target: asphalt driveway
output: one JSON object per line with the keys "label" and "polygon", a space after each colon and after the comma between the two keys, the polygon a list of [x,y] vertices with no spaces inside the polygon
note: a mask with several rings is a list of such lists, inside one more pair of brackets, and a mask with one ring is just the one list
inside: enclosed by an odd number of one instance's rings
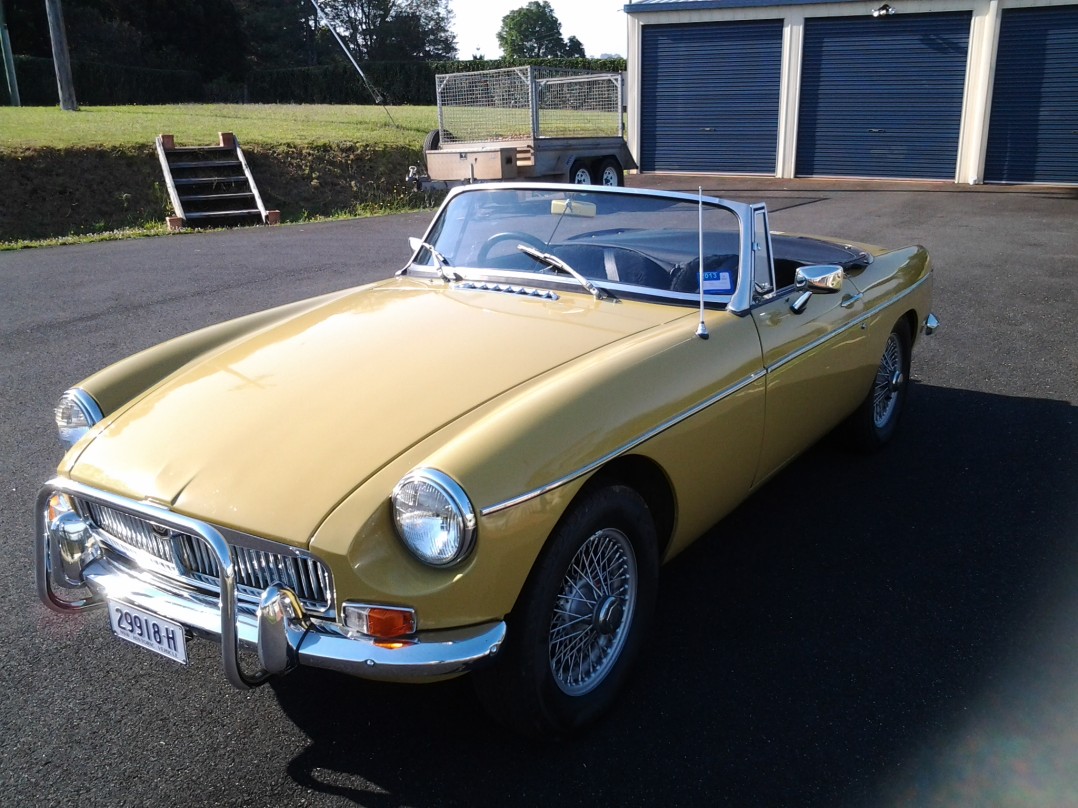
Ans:
{"label": "asphalt driveway", "polygon": [[224,683],[214,645],[191,643],[192,664],[184,669],[113,639],[102,613],[66,618],[46,612],[34,593],[31,547],[34,492],[60,459],[50,409],[61,390],[104,364],[192,328],[291,300],[384,277],[407,260],[407,235],[420,235],[430,216],[423,214],[0,253],[0,451],[4,472],[0,509],[0,635],[6,647],[0,670],[0,793],[10,805],[403,805],[1078,806],[1078,194],[1067,192],[996,193],[892,188],[870,191],[810,185],[737,182],[720,188],[712,178],[704,190],[770,204],[773,228],[896,246],[923,242],[933,255],[940,331],[915,349],[911,402],[898,439],[877,456],[853,458],[826,442],[795,463],[663,571],[657,626],[638,672],[614,712],[581,738],[545,745],[523,744],[489,724],[465,680],[418,687],[366,683],[322,672],[298,672],[270,687],[242,694]]}

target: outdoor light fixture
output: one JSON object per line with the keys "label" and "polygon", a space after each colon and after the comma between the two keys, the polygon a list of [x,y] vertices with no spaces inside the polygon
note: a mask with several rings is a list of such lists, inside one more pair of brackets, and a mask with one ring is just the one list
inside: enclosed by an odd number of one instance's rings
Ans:
{"label": "outdoor light fixture", "polygon": [[895,9],[885,2],[884,4],[872,10],[871,14],[874,18],[878,18],[888,16],[895,14]]}

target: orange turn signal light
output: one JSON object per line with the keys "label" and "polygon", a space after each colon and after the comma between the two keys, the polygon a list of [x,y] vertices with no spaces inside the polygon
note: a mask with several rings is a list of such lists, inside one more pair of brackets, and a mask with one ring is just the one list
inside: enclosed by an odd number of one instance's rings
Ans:
{"label": "orange turn signal light", "polygon": [[414,634],[417,629],[417,619],[414,609],[403,607],[380,606],[358,603],[345,603],[343,607],[344,624],[348,627],[380,641],[388,641]]}
{"label": "orange turn signal light", "polygon": [[368,629],[367,633],[374,637],[381,639],[391,639],[412,634],[416,631],[414,611],[408,610],[403,610],[379,607],[372,607],[368,612],[367,619]]}

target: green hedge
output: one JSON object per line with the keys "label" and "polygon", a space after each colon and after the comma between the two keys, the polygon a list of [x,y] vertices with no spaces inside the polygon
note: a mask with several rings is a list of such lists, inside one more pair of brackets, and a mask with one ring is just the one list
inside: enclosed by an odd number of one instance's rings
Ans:
{"label": "green hedge", "polygon": [[[610,72],[625,71],[625,59],[503,59],[496,60],[439,61],[427,62],[374,62],[361,65],[369,81],[389,105],[418,105],[429,106],[435,104],[435,78],[437,74],[485,70],[530,65]],[[343,63],[319,67],[256,71],[247,77],[247,101],[254,103],[297,103],[368,104],[376,102],[352,65]]]}
{"label": "green hedge", "polygon": [[431,63],[433,74],[440,74],[462,72],[467,72],[525,66],[530,65],[557,68],[598,71],[603,72],[624,72],[627,68],[625,58],[603,59],[579,58],[535,58],[533,59],[511,59],[451,61],[440,61]]}
{"label": "green hedge", "polygon": [[[77,103],[93,106],[195,102],[203,99],[202,81],[197,71],[152,69],[87,62],[72,62],[72,75]],[[59,97],[52,59],[21,56],[14,56],[20,101],[25,106],[54,106],[59,104]],[[0,103],[7,106],[9,99],[6,82],[0,82]]]}
{"label": "green hedge", "polygon": [[372,104],[380,100],[389,105],[431,105],[435,104],[434,75],[429,62],[378,62],[362,64],[362,69],[368,80],[381,95],[383,99],[375,99],[351,64],[341,63],[317,67],[253,71],[247,77],[247,100],[252,103]]}
{"label": "green hedge", "polygon": [[[150,69],[73,61],[72,68],[77,102],[87,105],[161,104],[206,101],[246,101],[252,103],[372,104],[376,102],[351,64],[339,63],[318,67],[255,71],[248,75],[246,85],[203,85],[197,71]],[[435,75],[531,65],[616,72],[626,70],[625,59],[501,59],[421,62],[374,62],[363,64],[362,69],[387,105],[435,105]],[[30,106],[52,106],[60,103],[51,59],[15,56],[16,72],[22,105]],[[0,104],[8,104],[7,84],[0,81]]]}

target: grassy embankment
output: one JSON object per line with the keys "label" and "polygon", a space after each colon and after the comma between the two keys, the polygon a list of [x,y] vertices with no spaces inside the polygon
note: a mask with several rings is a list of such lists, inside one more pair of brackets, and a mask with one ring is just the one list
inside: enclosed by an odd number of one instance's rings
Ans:
{"label": "grassy embankment", "polygon": [[82,240],[162,232],[171,207],[153,141],[158,133],[173,133],[178,145],[216,144],[218,131],[233,131],[244,148],[266,205],[280,210],[284,222],[410,209],[431,204],[429,197],[409,190],[404,181],[409,165],[420,162],[423,138],[436,124],[436,111],[429,107],[394,107],[387,111],[374,106],[285,105],[177,105],[173,106],[84,108],[77,112],[64,112],[56,108],[0,108],[0,249],[49,240]]}

